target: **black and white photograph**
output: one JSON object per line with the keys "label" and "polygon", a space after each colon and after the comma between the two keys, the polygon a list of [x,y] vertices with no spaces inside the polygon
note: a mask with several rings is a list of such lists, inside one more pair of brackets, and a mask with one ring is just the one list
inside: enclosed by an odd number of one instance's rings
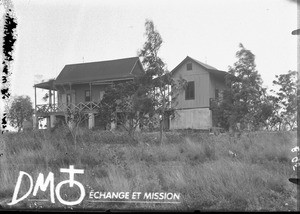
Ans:
{"label": "black and white photograph", "polygon": [[300,0],[77,0],[0,0],[1,55],[0,150],[0,210],[13,211],[126,211],[151,211],[250,212],[299,211],[299,174],[300,163],[297,125],[299,100],[300,40]]}

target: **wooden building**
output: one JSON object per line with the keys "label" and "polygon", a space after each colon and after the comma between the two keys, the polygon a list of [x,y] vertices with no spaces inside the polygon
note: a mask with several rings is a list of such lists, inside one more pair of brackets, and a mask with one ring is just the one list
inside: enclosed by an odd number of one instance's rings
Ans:
{"label": "wooden building", "polygon": [[[47,127],[54,127],[57,117],[64,117],[64,111],[68,108],[72,109],[76,108],[84,112],[89,115],[88,124],[89,129],[95,127],[95,118],[96,110],[99,106],[99,104],[105,92],[104,89],[108,84],[124,81],[128,81],[133,80],[134,76],[142,74],[145,72],[141,63],[138,57],[133,57],[131,58],[127,58],[114,60],[86,63],[74,64],[66,65],[57,77],[56,79],[34,85],[35,93],[35,128],[38,128],[37,118],[47,118]],[[36,89],[44,89],[48,90],[49,98],[49,104],[37,104]]]}
{"label": "wooden building", "polygon": [[[47,127],[54,127],[57,117],[64,117],[64,113],[68,108],[72,109],[76,108],[90,115],[86,125],[90,128],[97,126],[99,121],[95,117],[100,102],[105,92],[105,87],[110,84],[122,81],[128,81],[133,80],[134,76],[143,74],[145,72],[141,63],[138,57],[119,59],[115,60],[96,62],[66,65],[56,79],[34,85],[35,93],[37,88],[49,90],[49,104],[37,104],[35,95],[35,114],[36,118],[47,118]],[[187,56],[181,63],[172,70],[172,75],[175,80],[181,77],[186,80],[188,84],[186,89],[178,96],[176,101],[171,104],[176,110],[175,118],[168,121],[166,125],[167,129],[209,129],[213,127],[212,120],[212,113],[210,108],[211,100],[216,98],[222,95],[222,91],[225,87],[225,76],[227,72],[219,70],[213,67]],[[36,119],[34,127],[37,127]],[[112,124],[113,129],[116,124]]]}
{"label": "wooden building", "polygon": [[222,92],[225,88],[225,76],[227,72],[218,70],[218,69],[187,56],[184,60],[175,67],[171,72],[175,81],[181,77],[187,81],[187,86],[185,90],[178,95],[173,107],[176,109],[175,118],[170,120],[170,129],[209,129],[213,127],[212,120],[212,113],[210,108],[211,100],[216,98],[222,95]]}

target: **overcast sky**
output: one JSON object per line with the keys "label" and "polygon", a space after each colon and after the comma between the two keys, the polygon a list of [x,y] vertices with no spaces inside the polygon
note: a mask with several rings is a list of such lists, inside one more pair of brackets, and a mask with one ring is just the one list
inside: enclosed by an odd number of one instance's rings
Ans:
{"label": "overcast sky", "polygon": [[285,73],[289,70],[296,70],[297,64],[297,37],[290,34],[297,28],[297,8],[295,2],[286,0],[129,0],[84,0],[13,0],[14,9],[17,19],[17,39],[13,62],[11,87],[13,95],[29,95],[34,102],[34,81],[56,77],[66,64],[107,60],[137,56],[137,50],[141,48],[145,40],[144,34],[145,30],[144,24],[146,19],[152,19],[164,42],[161,48],[160,55],[166,62],[170,71],[183,60],[187,55],[224,71],[238,59],[234,58],[240,42],[256,56],[257,69],[262,76],[265,86],[271,87],[275,75]]}

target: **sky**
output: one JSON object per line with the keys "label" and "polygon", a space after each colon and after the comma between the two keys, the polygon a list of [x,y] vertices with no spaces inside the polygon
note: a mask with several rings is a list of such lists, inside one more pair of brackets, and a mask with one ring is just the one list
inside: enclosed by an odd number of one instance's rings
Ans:
{"label": "sky", "polygon": [[[262,77],[264,85],[271,89],[275,75],[286,73],[290,70],[297,70],[297,37],[290,33],[297,28],[297,7],[295,1],[283,0],[127,0],[12,0],[17,21],[17,40],[14,53],[14,61],[12,65],[11,88],[12,95],[29,95],[34,103],[34,84],[57,76],[66,64],[110,60],[137,56],[137,52],[146,40],[145,35],[145,20],[149,18],[153,21],[163,40],[159,55],[166,63],[169,70],[173,69],[187,56],[191,57],[224,71],[228,71],[228,66],[232,66],[237,59],[234,55],[237,51],[240,42],[255,55],[257,68]],[[41,104],[42,93],[47,92],[40,89],[38,93],[38,104]]]}

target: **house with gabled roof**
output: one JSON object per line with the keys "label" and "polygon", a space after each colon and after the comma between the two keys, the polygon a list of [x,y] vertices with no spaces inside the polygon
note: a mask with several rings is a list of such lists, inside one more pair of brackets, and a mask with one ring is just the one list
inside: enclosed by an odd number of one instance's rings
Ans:
{"label": "house with gabled roof", "polygon": [[[90,115],[86,125],[90,128],[100,125],[97,118],[97,114],[100,102],[105,92],[105,87],[110,84],[133,80],[135,76],[144,74],[145,72],[141,63],[138,57],[132,57],[130,58],[118,59],[114,60],[95,62],[66,65],[59,74],[56,79],[34,85],[35,91],[35,114],[36,118],[47,118],[47,127],[53,127],[57,117],[64,117],[64,113],[66,109],[78,109]],[[211,101],[221,96],[222,92],[225,88],[225,77],[227,73],[187,56],[184,60],[175,67],[171,72],[172,76],[175,81],[180,78],[186,79],[187,83],[185,90],[180,93],[172,104],[175,109],[175,117],[167,122],[168,129],[209,129],[216,125],[212,121]],[[36,93],[36,88],[49,90],[49,104],[37,104]],[[114,123],[112,127],[116,127]]]}
{"label": "house with gabled roof", "polygon": [[[95,118],[99,104],[105,92],[105,87],[109,84],[133,80],[135,76],[144,74],[144,69],[138,57],[129,58],[87,63],[74,64],[66,65],[59,74],[56,79],[34,85],[35,93],[35,128],[37,124],[37,118],[47,118],[47,127],[54,127],[57,117],[64,117],[64,111],[69,108],[73,109],[75,108],[81,110],[87,114],[89,114],[88,125],[89,128],[93,128],[100,121]],[[37,104],[37,97],[36,89],[44,89],[48,90],[49,98],[49,104]]]}
{"label": "house with gabled roof", "polygon": [[175,108],[175,117],[170,120],[170,129],[209,129],[216,125],[212,120],[211,101],[222,96],[222,92],[225,88],[225,77],[227,72],[219,70],[211,66],[201,62],[188,56],[184,60],[177,65],[171,72],[175,81],[181,77],[187,81],[186,89],[178,95],[173,103],[173,107]]}

